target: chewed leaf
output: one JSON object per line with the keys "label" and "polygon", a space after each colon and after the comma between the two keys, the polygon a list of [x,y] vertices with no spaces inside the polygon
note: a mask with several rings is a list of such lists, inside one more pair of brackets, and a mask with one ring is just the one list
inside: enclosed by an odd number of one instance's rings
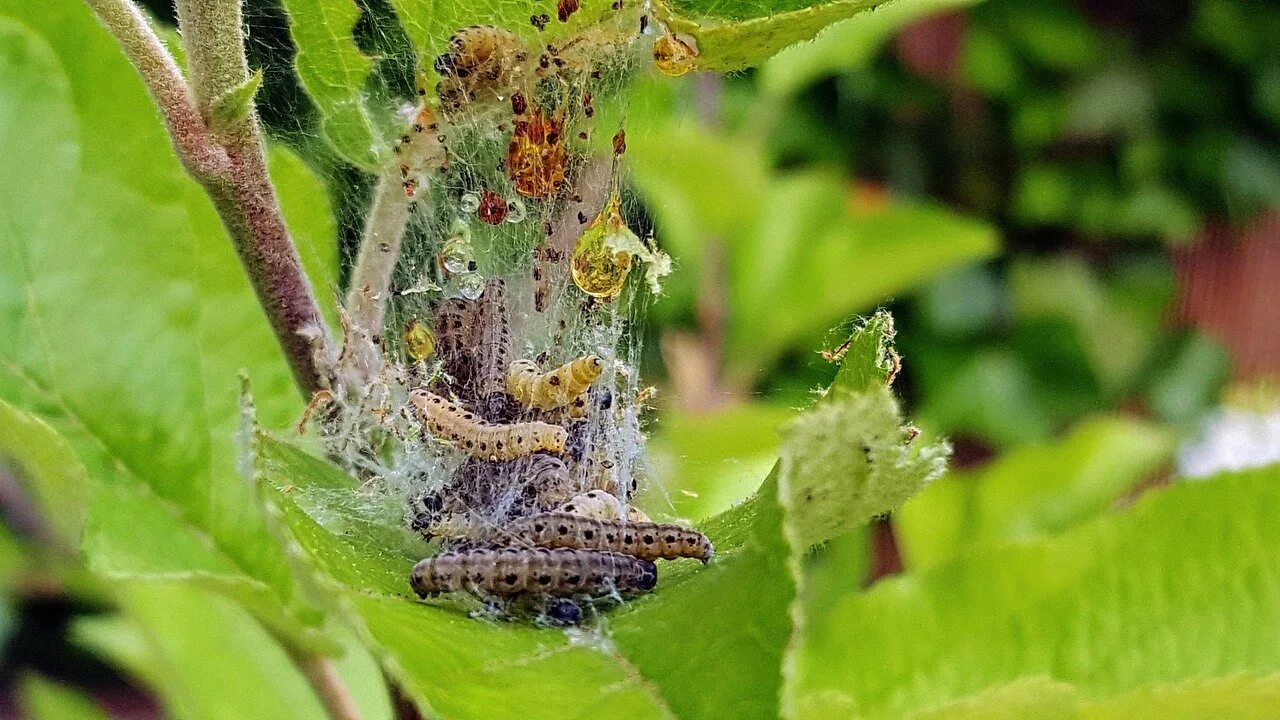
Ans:
{"label": "chewed leaf", "polygon": [[844,361],[835,382],[815,407],[803,413],[783,429],[779,487],[790,539],[800,551],[895,509],[945,471],[951,447],[945,442],[926,443],[917,439],[918,431],[903,424],[898,403],[888,386],[898,362],[892,349],[893,323],[888,313],[880,312],[857,328],[843,348]]}
{"label": "chewed leaf", "polygon": [[368,169],[377,165],[376,140],[373,124],[363,102],[364,87],[375,61],[360,53],[351,32],[361,12],[354,0],[285,0],[284,4],[290,16],[290,29],[298,50],[295,62],[299,77],[304,87],[320,109],[324,136],[344,158],[356,165]]}

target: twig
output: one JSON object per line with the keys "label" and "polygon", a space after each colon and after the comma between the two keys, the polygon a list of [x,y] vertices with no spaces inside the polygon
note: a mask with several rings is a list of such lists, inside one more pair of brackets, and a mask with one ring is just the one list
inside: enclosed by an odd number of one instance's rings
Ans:
{"label": "twig", "polygon": [[346,300],[346,306],[352,325],[373,334],[381,333],[387,298],[409,218],[411,203],[407,198],[398,171],[383,173],[375,189]]}
{"label": "twig", "polygon": [[447,156],[440,138],[436,119],[430,108],[424,104],[419,109],[397,145],[396,160],[383,174],[378,183],[368,215],[345,305],[352,327],[370,337],[381,334],[387,301],[395,268],[413,204],[426,196],[430,190],[431,175],[445,164]]}
{"label": "twig", "polygon": [[290,655],[295,664],[315,691],[331,720],[361,720],[362,716],[349,689],[331,659],[315,653],[293,649],[287,641],[282,644]]}
{"label": "twig", "polygon": [[262,135],[254,111],[222,128],[212,128],[209,121],[216,102],[249,81],[239,0],[177,0],[181,33],[188,50],[190,85],[184,80],[172,56],[166,51],[138,8],[129,0],[86,0],[100,20],[115,37],[137,69],[161,111],[183,167],[206,189],[225,225],[301,390],[308,396],[323,386],[314,350],[319,342],[322,356],[329,354],[327,333],[316,302],[285,223],[267,171]]}

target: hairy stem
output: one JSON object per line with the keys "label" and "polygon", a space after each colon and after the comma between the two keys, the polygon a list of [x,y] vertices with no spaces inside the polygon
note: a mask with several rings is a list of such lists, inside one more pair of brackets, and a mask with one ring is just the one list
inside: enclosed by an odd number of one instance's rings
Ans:
{"label": "hairy stem", "polygon": [[161,112],[183,166],[206,190],[225,225],[301,390],[308,396],[324,385],[316,357],[328,355],[328,337],[315,299],[285,223],[267,169],[261,132],[255,112],[215,132],[208,122],[217,99],[250,79],[245,53],[240,0],[177,0],[181,33],[188,50],[190,85],[132,0],[86,0],[100,20],[115,37],[144,80]]}
{"label": "hairy stem", "polygon": [[352,325],[373,335],[381,332],[394,269],[400,255],[400,246],[410,215],[411,202],[406,197],[399,171],[394,168],[390,172],[384,173],[376,187],[366,223],[356,263],[353,271],[345,305]]}
{"label": "hairy stem", "polygon": [[293,661],[315,691],[331,720],[361,720],[362,716],[347,685],[331,659],[315,653],[291,649],[287,642],[283,644],[288,651]]}
{"label": "hairy stem", "polygon": [[126,55],[138,71],[160,110],[180,160],[193,176],[211,181],[228,178],[230,167],[226,152],[211,137],[190,89],[174,59],[163,45],[139,9],[129,0],[86,0],[99,20],[118,41]]}

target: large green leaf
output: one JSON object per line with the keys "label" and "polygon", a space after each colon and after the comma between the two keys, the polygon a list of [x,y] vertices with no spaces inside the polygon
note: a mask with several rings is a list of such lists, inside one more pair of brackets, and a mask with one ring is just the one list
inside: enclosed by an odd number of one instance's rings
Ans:
{"label": "large green leaf", "polygon": [[1204,483],[1176,485],[1148,496],[1127,512],[1102,518],[1062,535],[1017,546],[989,546],[930,570],[882,582],[867,592],[846,597],[815,629],[797,662],[796,698],[801,717],[900,717],[1003,687],[1021,679],[1043,677],[1074,687],[1086,701],[1103,700],[1187,680],[1278,672],[1280,662],[1280,468],[1274,467]]}
{"label": "large green leaf", "polygon": [[[302,407],[276,345],[211,205],[180,167],[141,82],[116,44],[82,4],[67,0],[31,5],[7,0],[0,2],[0,24],[3,28],[5,103],[0,135],[13,151],[0,158],[4,171],[22,179],[0,197],[7,222],[0,245],[0,396],[42,418],[67,439],[98,484],[85,538],[95,569],[111,575],[182,576],[237,595],[278,630],[300,638],[319,615],[300,601],[281,549],[268,533],[250,486],[236,474],[232,434],[237,424],[235,373],[245,368],[263,392],[264,416],[279,425],[296,418]],[[292,208],[291,223],[310,213],[328,214],[318,184],[286,160],[282,197],[312,194],[306,208]],[[317,233],[318,222],[298,221],[304,236]],[[331,263],[333,249],[307,255]]]}
{"label": "large green leaf", "polygon": [[920,569],[940,564],[967,548],[984,543],[1015,540],[1024,541],[1066,530],[1110,510],[1120,497],[1172,461],[1174,442],[1171,432],[1150,423],[1114,417],[1101,417],[1085,421],[1064,438],[1053,443],[1024,446],[1005,455],[991,465],[975,471],[952,473],[906,504],[895,516],[901,550],[908,567]]}
{"label": "large green leaf", "polygon": [[355,0],[285,0],[284,5],[289,14],[291,34],[298,49],[295,61],[300,81],[320,110],[322,130],[327,141],[349,162],[367,169],[376,168],[378,156],[374,126],[363,100],[364,87],[375,61],[362,54],[355,44],[352,31],[361,13]]}

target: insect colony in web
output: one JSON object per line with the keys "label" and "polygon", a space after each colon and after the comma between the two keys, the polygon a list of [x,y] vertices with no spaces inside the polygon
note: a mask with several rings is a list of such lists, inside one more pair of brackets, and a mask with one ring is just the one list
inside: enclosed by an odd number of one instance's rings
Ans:
{"label": "insect colony in web", "polygon": [[[365,433],[357,451],[335,441],[328,448],[364,477],[400,478],[410,502],[410,526],[440,548],[413,568],[409,585],[422,596],[464,592],[515,612],[531,610],[552,623],[580,621],[583,607],[654,590],[658,575],[655,559],[712,559],[712,543],[695,529],[653,522],[632,504],[643,469],[635,322],[649,298],[643,285],[625,282],[633,267],[648,266],[646,280],[655,292],[665,257],[631,231],[624,217],[619,172],[627,141],[621,128],[610,127],[592,144],[609,92],[636,62],[644,21],[617,3],[613,22],[599,21],[559,44],[530,42],[527,35],[546,31],[552,16],[533,16],[524,34],[487,26],[458,30],[431,65],[440,81],[418,87],[422,102],[396,152],[418,239],[407,235],[389,297],[391,333],[374,337],[388,354],[379,379],[358,400],[366,414],[351,420],[338,399],[324,421]],[[657,44],[664,73],[697,54],[687,45]],[[577,0],[560,0],[555,17],[563,23],[580,11]],[[444,157],[418,163],[419,147],[443,148]]]}

